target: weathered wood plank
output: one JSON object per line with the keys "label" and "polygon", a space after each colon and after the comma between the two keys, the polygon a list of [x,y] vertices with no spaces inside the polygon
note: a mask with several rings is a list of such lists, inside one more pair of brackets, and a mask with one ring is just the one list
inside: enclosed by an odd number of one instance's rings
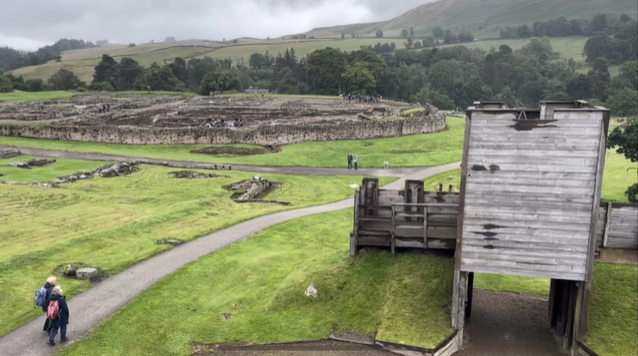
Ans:
{"label": "weathered wood plank", "polygon": [[461,266],[473,267],[471,266],[482,267],[492,267],[496,271],[501,268],[508,269],[527,269],[539,272],[559,272],[579,274],[584,275],[586,271],[585,264],[581,266],[575,265],[570,265],[554,263],[548,264],[542,264],[535,262],[524,262],[497,260],[486,260],[462,257]]}
{"label": "weathered wood plank", "polygon": [[[474,141],[469,144],[470,150],[479,149],[487,149],[496,151],[505,150],[534,150],[538,149],[538,144],[535,142],[497,142],[493,141],[487,142]],[[543,147],[543,150],[547,152],[578,151],[589,151],[597,147],[597,141],[591,141],[587,143],[577,142],[558,142],[551,146]]]}
{"label": "weathered wood plank", "polygon": [[468,205],[477,206],[480,204],[486,206],[499,206],[503,208],[516,208],[523,207],[529,209],[540,209],[545,208],[553,210],[564,210],[566,207],[575,212],[585,212],[590,211],[586,203],[555,202],[541,201],[529,200],[531,201],[525,201],[518,199],[504,199],[501,197],[485,197],[477,198],[471,197],[473,198],[467,198]]}
{"label": "weathered wood plank", "polygon": [[532,143],[536,144],[538,148],[555,143],[560,143],[564,144],[575,143],[583,144],[587,145],[597,143],[598,139],[596,135],[578,136],[570,136],[558,134],[541,134],[530,136],[525,136],[518,134],[503,133],[499,134],[476,134],[471,137],[472,142],[488,143],[486,142],[507,143],[505,142],[514,143]]}
{"label": "weathered wood plank", "polygon": [[490,192],[486,192],[466,191],[466,199],[470,198],[475,199],[485,199],[494,198],[503,199],[502,203],[506,203],[509,201],[534,202],[561,202],[573,204],[591,204],[592,200],[591,195],[579,197],[571,195],[561,194],[552,194],[536,193],[532,195],[522,192],[502,192],[498,191]]}
{"label": "weathered wood plank", "polygon": [[[479,155],[470,153],[469,158],[469,167],[476,165],[486,165],[514,164],[537,165],[550,165],[573,166],[596,166],[597,158],[560,157],[547,156],[545,157],[517,156]],[[485,167],[489,170],[488,166]]]}
{"label": "weathered wood plank", "polygon": [[475,219],[506,220],[517,220],[521,222],[536,222],[540,221],[544,222],[576,224],[584,224],[591,220],[591,218],[579,216],[557,215],[532,214],[522,213],[490,212],[486,212],[479,209],[469,211],[466,209],[465,214],[467,219]]}
{"label": "weathered wood plank", "polygon": [[505,220],[483,219],[466,218],[465,221],[466,221],[465,225],[483,226],[487,224],[493,225],[497,225],[505,227],[539,229],[573,232],[582,232],[589,233],[589,226],[583,226],[580,224],[574,224],[558,223],[538,221],[534,222],[526,221],[525,222],[519,221]]}
{"label": "weathered wood plank", "polygon": [[531,269],[535,269],[539,266],[556,266],[561,265],[571,272],[586,272],[586,254],[580,254],[584,256],[567,257],[563,254],[540,256],[526,255],[516,254],[511,251],[502,249],[492,251],[495,253],[485,253],[474,249],[474,247],[463,245],[463,248],[469,248],[468,252],[464,250],[463,261],[474,260],[488,261],[493,263],[498,262],[502,262],[515,263],[520,266],[522,264]]}
{"label": "weathered wood plank", "polygon": [[584,278],[584,273],[576,273],[560,271],[539,271],[523,268],[512,268],[500,267],[496,268],[488,266],[481,266],[475,265],[471,266],[463,265],[461,267],[463,271],[479,273],[498,274],[502,274],[516,276],[559,279],[566,280],[579,281]]}
{"label": "weathered wood plank", "polygon": [[539,193],[552,194],[575,195],[581,197],[593,196],[592,189],[582,188],[557,187],[534,185],[497,184],[484,184],[477,182],[475,182],[469,178],[467,184],[468,191],[477,192],[489,192],[516,193],[535,194]]}
{"label": "weathered wood plank", "polygon": [[590,149],[577,151],[571,150],[557,150],[533,149],[524,150],[514,149],[495,149],[491,148],[487,149],[470,148],[469,154],[470,160],[474,157],[513,157],[522,159],[555,158],[598,158],[598,153],[595,147]]}
{"label": "weathered wood plank", "polygon": [[[595,173],[595,166],[567,165],[561,166],[553,164],[549,165],[539,164],[528,164],[524,162],[520,162],[518,163],[501,163],[497,164],[502,172],[503,171],[538,172],[546,172],[550,173],[554,172],[561,173]],[[486,163],[476,161],[478,162],[469,162],[470,172],[474,166],[474,170],[485,170],[479,167],[483,166],[489,171],[489,165],[493,165],[493,162]]]}
{"label": "weathered wood plank", "polygon": [[[540,123],[538,127],[531,130],[540,132],[547,130],[557,131],[562,130],[584,129],[595,130],[600,126],[600,122],[574,121],[562,121],[557,121]],[[515,125],[522,125],[516,120],[488,120],[472,120],[472,128],[481,128],[507,131],[512,130],[516,130]],[[520,131],[523,132],[530,132],[528,131]]]}
{"label": "weathered wood plank", "polygon": [[595,180],[595,173],[580,173],[558,172],[523,171],[494,171],[494,172],[487,170],[483,171],[479,170],[480,171],[472,171],[470,174],[475,177],[487,178],[496,177],[503,179],[540,179],[563,180],[570,180],[574,181],[591,180]]}
{"label": "weathered wood plank", "polygon": [[522,251],[557,251],[564,252],[587,253],[587,245],[573,243],[570,245],[568,241],[560,242],[548,242],[540,241],[535,245],[523,239],[493,240],[489,240],[473,238],[470,238],[464,235],[463,246],[472,246],[479,247],[484,249],[489,246],[494,248],[515,249]]}
{"label": "weathered wood plank", "polygon": [[593,189],[595,185],[595,182],[588,180],[555,179],[522,178],[504,177],[497,174],[492,174],[489,176],[480,176],[474,175],[467,181],[476,184],[487,184],[510,185],[538,186],[543,187],[555,187],[578,188],[584,188]]}
{"label": "weathered wood plank", "polygon": [[474,212],[479,213],[494,214],[496,215],[504,213],[513,214],[538,215],[560,216],[573,217],[588,218],[591,216],[586,211],[572,210],[566,211],[562,209],[551,208],[535,207],[530,207],[520,204],[522,205],[516,207],[495,205],[488,205],[484,207],[478,206],[467,206],[465,210],[466,212]]}
{"label": "weathered wood plank", "polygon": [[510,241],[527,241],[530,243],[543,243],[562,242],[566,244],[574,244],[587,245],[587,231],[575,232],[577,231],[563,230],[533,229],[524,227],[522,228],[515,228],[507,227],[496,230],[488,230],[478,226],[471,226],[466,224],[463,229],[463,237],[470,239],[481,239],[487,241],[493,240]]}

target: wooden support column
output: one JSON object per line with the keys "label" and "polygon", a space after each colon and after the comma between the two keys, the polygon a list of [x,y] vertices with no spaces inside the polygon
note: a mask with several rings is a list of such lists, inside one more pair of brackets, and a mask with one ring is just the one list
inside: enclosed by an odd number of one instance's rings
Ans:
{"label": "wooden support column", "polygon": [[390,235],[391,241],[391,255],[395,257],[396,239],[396,234],[395,236],[396,230],[396,206],[393,205],[392,208],[391,215],[392,213],[391,220],[391,225],[392,223],[391,230],[391,237]]}
{"label": "wooden support column", "polygon": [[467,299],[466,309],[465,312],[465,316],[466,320],[470,320],[471,318],[472,306],[473,296],[474,276],[474,272],[470,272],[468,275]]}
{"label": "wooden support column", "polygon": [[463,341],[465,320],[465,300],[467,293],[467,272],[455,271],[454,274],[453,297],[452,304],[452,326],[458,330],[459,338],[459,349],[461,349]]}
{"label": "wooden support column", "polygon": [[606,215],[604,232],[603,239],[603,243],[602,247],[606,249],[608,242],[609,230],[611,221],[612,203],[613,202],[608,202],[607,205],[607,210]]}
{"label": "wooden support column", "polygon": [[423,232],[424,240],[424,249],[427,250],[428,248],[428,207],[424,207],[423,210],[423,220],[424,234]]}
{"label": "wooden support column", "polygon": [[358,238],[359,216],[360,192],[361,191],[356,191],[354,197],[354,213],[353,226],[353,230],[350,243],[350,255],[354,257],[358,255],[359,248],[358,245]]}

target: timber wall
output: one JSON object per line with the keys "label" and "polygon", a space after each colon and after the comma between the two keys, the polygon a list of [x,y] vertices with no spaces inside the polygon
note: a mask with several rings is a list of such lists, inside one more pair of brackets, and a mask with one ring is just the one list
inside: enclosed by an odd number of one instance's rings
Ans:
{"label": "timber wall", "polygon": [[332,124],[260,126],[254,129],[245,129],[241,130],[225,129],[181,128],[177,129],[135,128],[111,126],[83,126],[61,127],[52,126],[34,127],[23,125],[0,125],[0,136],[22,137],[72,141],[142,145],[147,144],[221,144],[242,143],[260,145],[280,145],[307,142],[380,138],[439,132],[446,129],[445,115],[441,112],[434,115],[396,120],[390,120],[343,122]]}

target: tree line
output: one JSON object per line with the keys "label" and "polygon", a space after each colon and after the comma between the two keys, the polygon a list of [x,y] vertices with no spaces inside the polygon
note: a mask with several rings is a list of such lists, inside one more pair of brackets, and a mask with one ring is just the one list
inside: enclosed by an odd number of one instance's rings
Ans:
{"label": "tree line", "polygon": [[618,33],[629,31],[633,22],[637,21],[626,14],[622,14],[618,16],[610,14],[599,13],[592,19],[574,19],[568,20],[564,17],[561,17],[542,22],[540,21],[535,22],[531,27],[525,24],[516,27],[508,26],[500,30],[500,37],[511,39],[517,38],[546,37],[554,37],[577,36],[583,35],[590,36],[597,32],[604,32],[611,35]]}
{"label": "tree line", "polygon": [[52,45],[48,45],[37,50],[38,51],[24,53],[8,47],[0,47],[0,70],[12,70],[24,67],[43,64],[53,60],[61,61],[61,53],[71,50],[100,47],[109,43],[105,40],[97,41],[97,45],[89,41],[70,39],[61,39]]}

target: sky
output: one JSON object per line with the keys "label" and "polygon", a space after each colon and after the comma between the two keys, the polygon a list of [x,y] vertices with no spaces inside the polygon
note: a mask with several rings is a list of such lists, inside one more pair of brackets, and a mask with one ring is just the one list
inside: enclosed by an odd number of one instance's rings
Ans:
{"label": "sky", "polygon": [[23,50],[34,50],[63,38],[93,41],[105,39],[112,43],[143,43],[151,40],[162,41],[169,36],[174,36],[177,40],[196,39],[219,40],[246,37],[267,38],[305,32],[314,28],[355,23],[388,20],[431,0],[107,0],[0,0],[0,46],[7,46]]}

